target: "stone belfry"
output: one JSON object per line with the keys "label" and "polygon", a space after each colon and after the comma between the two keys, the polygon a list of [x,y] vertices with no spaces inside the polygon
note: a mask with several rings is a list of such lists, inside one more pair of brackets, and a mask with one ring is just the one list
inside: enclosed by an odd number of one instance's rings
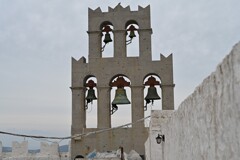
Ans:
{"label": "stone belfry", "polygon": [[[89,54],[87,64],[85,56],[78,60],[72,59],[72,82],[71,86],[72,94],[72,121],[71,132],[72,136],[85,133],[97,131],[111,127],[111,117],[115,115],[113,113],[117,108],[111,100],[111,91],[114,85],[118,89],[129,87],[131,90],[131,97],[130,102],[132,123],[144,118],[145,103],[144,100],[144,88],[148,83],[160,86],[161,90],[162,110],[174,110],[174,92],[172,55],[165,57],[161,54],[161,60],[157,61],[152,61],[151,44],[151,38],[152,32],[150,18],[150,5],[144,8],[139,6],[137,11],[131,11],[129,6],[125,8],[119,4],[114,8],[109,7],[107,12],[102,12],[100,8],[93,10],[89,8],[88,15]],[[125,152],[135,149],[139,154],[144,155],[144,144],[148,136],[147,128],[144,125],[144,121],[134,124],[129,128],[121,128],[95,134],[74,138],[71,141],[71,153],[72,159],[77,155],[82,155],[84,156],[95,149],[100,152],[114,150],[118,149],[119,145],[123,147]],[[86,104],[93,100],[97,100],[97,128],[86,128]],[[127,46],[131,40],[139,40],[139,57],[127,57]],[[102,54],[104,47],[108,47],[108,43],[113,43],[113,57],[103,58]],[[87,99],[86,92],[94,89],[97,90],[96,95],[97,98]],[[153,77],[158,77],[161,81],[155,81]],[[93,76],[97,81],[95,82],[90,80]],[[138,37],[135,37],[134,33],[138,34]],[[147,82],[144,80],[149,77]],[[117,107],[120,111],[121,106]]]}

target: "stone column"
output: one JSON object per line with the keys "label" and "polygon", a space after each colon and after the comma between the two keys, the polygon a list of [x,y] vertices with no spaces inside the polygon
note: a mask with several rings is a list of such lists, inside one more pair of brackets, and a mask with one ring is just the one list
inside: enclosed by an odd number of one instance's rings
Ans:
{"label": "stone column", "polygon": [[85,103],[85,88],[81,87],[73,87],[71,88],[72,90],[72,135],[81,133],[82,129],[85,128],[86,128],[86,120]]}
{"label": "stone column", "polygon": [[88,31],[89,39],[89,62],[93,59],[97,58],[101,58],[102,56],[101,50],[102,46],[100,45],[102,45],[101,40],[102,36],[101,35],[101,31]]}
{"label": "stone column", "polygon": [[174,87],[174,84],[161,84],[162,94],[162,110],[174,110],[174,89],[173,91]]}
{"label": "stone column", "polygon": [[146,60],[151,61],[152,59],[151,44],[151,39],[152,29],[139,29],[139,51],[140,55],[139,53],[140,58],[144,60],[145,62]]}
{"label": "stone column", "polygon": [[[136,121],[144,118],[144,86],[131,86],[132,100],[132,122],[136,122]],[[147,129],[144,126],[144,121],[142,121],[132,125],[132,147],[140,154],[144,154],[144,147],[143,147],[148,135]]]}
{"label": "stone column", "polygon": [[126,30],[115,30],[114,32],[113,30],[114,36],[114,57],[119,58],[127,57],[126,56]]}
{"label": "stone column", "polygon": [[[132,122],[135,122],[140,119],[144,118],[144,93],[143,95],[144,86],[131,86],[131,92],[132,96],[131,94],[132,99],[131,103],[132,107]],[[139,128],[137,127],[144,128],[144,121],[137,123],[132,126],[134,128]]]}
{"label": "stone column", "polygon": [[111,123],[110,106],[110,87],[97,87],[98,95],[98,109],[97,113],[98,117],[97,116],[98,121],[97,128],[111,128]]}

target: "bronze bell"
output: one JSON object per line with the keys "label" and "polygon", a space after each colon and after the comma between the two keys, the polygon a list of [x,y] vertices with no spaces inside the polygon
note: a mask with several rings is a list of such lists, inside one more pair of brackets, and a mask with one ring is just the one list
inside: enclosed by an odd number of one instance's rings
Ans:
{"label": "bronze bell", "polygon": [[132,39],[132,38],[136,37],[135,32],[133,31],[138,30],[133,26],[135,25],[131,25],[128,30],[127,28],[127,31],[130,31],[129,38]]}
{"label": "bronze bell", "polygon": [[134,30],[132,30],[131,32],[130,30],[129,38],[131,38],[131,39],[135,37],[136,37]]}
{"label": "bronze bell", "polygon": [[151,102],[153,103],[154,99],[155,100],[161,99],[157,92],[156,88],[154,86],[150,86],[148,89],[148,92],[145,98],[147,104]]}
{"label": "bronze bell", "polygon": [[114,105],[121,104],[119,105],[124,104],[130,104],[130,102],[127,97],[126,94],[126,90],[123,88],[117,88],[115,95],[115,97],[112,103],[112,105]]}
{"label": "bronze bell", "polygon": [[97,99],[97,97],[95,95],[95,90],[91,88],[88,90],[88,92],[86,97],[87,103],[93,102],[92,101]]}
{"label": "bronze bell", "polygon": [[110,43],[108,42],[112,42],[112,40],[110,34],[107,32],[106,32],[104,40],[103,40],[105,44]]}

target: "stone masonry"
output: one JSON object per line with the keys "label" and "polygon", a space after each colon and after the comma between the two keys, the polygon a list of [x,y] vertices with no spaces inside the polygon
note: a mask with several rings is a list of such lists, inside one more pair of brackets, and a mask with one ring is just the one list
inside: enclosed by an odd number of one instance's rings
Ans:
{"label": "stone masonry", "polygon": [[[73,135],[95,131],[107,128],[111,128],[111,117],[110,113],[111,105],[110,98],[111,88],[109,85],[112,80],[119,76],[126,76],[130,81],[132,118],[132,123],[144,117],[144,79],[150,75],[158,76],[161,81],[160,85],[162,94],[162,108],[165,110],[174,110],[174,91],[172,59],[172,54],[167,57],[161,55],[161,60],[157,61],[152,61],[151,44],[151,40],[152,30],[150,20],[150,5],[145,8],[139,6],[138,11],[131,11],[129,6],[123,8],[120,4],[113,8],[109,7],[107,12],[102,12],[99,7],[95,10],[89,9],[88,14],[89,55],[87,64],[85,56],[78,60],[72,59],[72,82],[71,86],[72,94],[72,123],[71,134]],[[144,122],[134,124],[131,128],[123,128],[76,139],[72,139],[71,144],[71,153],[72,159],[77,155],[85,155],[95,149],[100,152],[111,150],[116,150],[120,146],[124,147],[124,151],[128,152],[133,149],[137,151],[140,155],[144,155],[144,144],[148,136],[147,128],[144,127]],[[86,128],[86,112],[85,107],[86,103],[85,96],[86,90],[85,83],[91,77],[97,78],[97,105],[98,109],[97,120],[97,128]],[[126,27],[131,24],[135,24],[139,27],[137,31],[139,36],[139,57],[127,57],[126,48]],[[113,57],[103,59],[101,50],[103,45],[102,40],[102,27],[107,24],[110,24],[114,27],[112,32],[114,36],[113,40],[114,50]]]}

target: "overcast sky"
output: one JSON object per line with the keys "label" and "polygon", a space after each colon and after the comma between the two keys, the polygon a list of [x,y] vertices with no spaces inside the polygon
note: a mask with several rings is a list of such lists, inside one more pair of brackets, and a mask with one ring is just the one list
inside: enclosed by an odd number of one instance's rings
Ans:
{"label": "overcast sky", "polygon": [[[0,131],[4,131],[47,136],[66,136],[70,135],[71,120],[71,91],[69,88],[71,85],[71,57],[78,59],[84,55],[87,59],[88,51],[88,36],[86,32],[88,27],[87,21],[88,15],[88,7],[95,9],[100,6],[103,11],[107,11],[108,6],[113,8],[120,2],[113,0],[93,0],[89,1],[77,0],[0,0]],[[230,51],[233,45],[240,41],[240,36],[240,0],[159,0],[146,0],[128,1],[121,1],[123,8],[130,4],[131,10],[137,10],[139,4],[144,7],[150,4],[151,10],[151,20],[153,32],[152,39],[152,55],[154,60],[160,59],[160,53],[166,56],[173,52],[175,93],[175,109],[189,95],[193,92],[195,87],[201,83],[216,67]],[[4,136],[0,135],[0,139],[4,146],[11,146],[11,140],[23,140],[23,138],[18,138],[10,136]],[[30,147],[36,147],[36,144],[29,138]],[[93,106],[89,112],[95,109]]]}

